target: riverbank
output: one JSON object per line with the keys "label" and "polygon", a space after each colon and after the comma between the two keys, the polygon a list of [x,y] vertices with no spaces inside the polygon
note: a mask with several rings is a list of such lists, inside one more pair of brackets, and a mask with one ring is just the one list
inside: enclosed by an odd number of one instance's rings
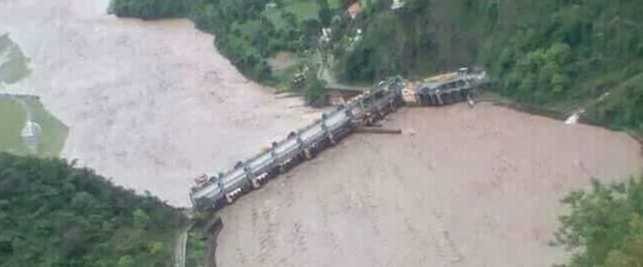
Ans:
{"label": "riverbank", "polygon": [[[495,105],[509,108],[521,112],[546,117],[556,120],[564,121],[575,114],[581,108],[577,107],[564,109],[560,108],[549,108],[517,102],[494,93],[490,92],[484,92],[480,99],[477,101],[485,102],[489,102]],[[582,111],[579,115],[577,123],[580,123],[593,126],[626,133],[632,138],[638,141],[641,146],[643,152],[643,133],[639,130],[624,128],[614,128],[599,121],[591,117],[585,116]]]}

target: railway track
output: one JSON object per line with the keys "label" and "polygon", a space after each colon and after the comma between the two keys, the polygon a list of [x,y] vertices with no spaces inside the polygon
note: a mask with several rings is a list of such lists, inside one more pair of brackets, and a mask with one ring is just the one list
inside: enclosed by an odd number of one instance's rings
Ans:
{"label": "railway track", "polygon": [[425,85],[409,90],[401,77],[396,77],[380,82],[374,87],[353,98],[343,105],[338,106],[336,110],[322,115],[320,119],[301,129],[289,133],[283,140],[272,143],[271,147],[261,152],[247,160],[238,162],[233,168],[226,172],[205,174],[195,179],[196,186],[191,189],[190,198],[195,209],[200,210],[218,209],[228,204],[233,203],[235,199],[248,192],[258,188],[271,179],[287,171],[302,162],[313,158],[323,150],[334,145],[359,127],[373,125],[401,107],[409,97],[404,95],[412,90],[412,97],[418,105],[442,105],[465,100],[470,92],[477,86],[480,75],[459,75],[451,81],[443,81],[429,86]]}

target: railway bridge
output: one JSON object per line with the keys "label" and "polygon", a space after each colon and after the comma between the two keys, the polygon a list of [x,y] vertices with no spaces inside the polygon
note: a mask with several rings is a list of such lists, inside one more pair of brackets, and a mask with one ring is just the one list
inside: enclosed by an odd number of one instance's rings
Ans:
{"label": "railway bridge", "polygon": [[[428,105],[442,105],[470,99],[471,93],[481,85],[486,76],[483,72],[477,74],[471,73],[465,68],[457,72],[441,78],[429,79],[416,86],[405,81],[400,77],[391,78],[379,83],[372,88],[363,90],[357,95],[331,112],[323,114],[320,119],[303,128],[291,132],[282,140],[272,143],[271,147],[244,161],[240,161],[226,172],[204,174],[195,179],[195,186],[191,189],[190,198],[195,209],[200,210],[217,209],[234,202],[234,200],[243,194],[258,188],[271,179],[287,171],[303,161],[311,159],[325,149],[335,144],[361,126],[369,126],[381,120],[405,104]],[[355,88],[339,88],[351,91],[358,90]]]}

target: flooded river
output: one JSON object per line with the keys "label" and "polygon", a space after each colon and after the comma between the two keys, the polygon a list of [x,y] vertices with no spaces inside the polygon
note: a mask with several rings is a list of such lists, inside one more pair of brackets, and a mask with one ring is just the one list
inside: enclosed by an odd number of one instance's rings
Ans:
{"label": "flooded river", "polygon": [[[445,108],[403,109],[384,124],[404,129],[405,134],[398,136],[353,136],[334,148],[242,199],[221,213],[226,224],[220,238],[219,263],[224,266],[547,266],[560,260],[561,250],[547,246],[562,208],[557,200],[568,192],[589,185],[591,176],[611,181],[642,172],[642,160],[639,144],[626,135],[583,125],[572,125],[489,105],[481,105],[471,110],[463,104]],[[45,1],[25,0],[0,0],[0,35],[8,33],[30,59],[31,74],[20,82],[8,86],[8,91],[38,95],[49,110],[71,128],[61,156],[95,169],[117,183],[141,192],[148,191],[177,206],[189,206],[188,193],[192,178],[204,172],[221,170],[265,147],[279,136],[316,118],[319,112],[303,108],[299,99],[277,99],[271,91],[245,79],[230,63],[213,48],[213,36],[198,32],[188,20],[171,20],[148,22],[132,19],[119,19],[105,14],[108,1],[66,0]]]}
{"label": "flooded river", "polygon": [[278,137],[318,116],[317,112],[305,109],[299,99],[277,99],[270,90],[247,80],[222,56],[213,48],[213,36],[197,31],[189,20],[171,20],[148,22],[132,19],[119,19],[105,13],[109,1],[61,0],[54,1],[13,0],[0,2],[0,35],[7,33],[22,49],[31,60],[31,76],[7,88],[11,92],[38,95],[48,110],[71,128],[61,156],[70,159],[78,159],[80,165],[92,167],[99,173],[112,178],[115,183],[141,191],[149,191],[172,204],[180,206],[189,206],[188,193],[193,178],[206,171],[214,172],[226,168],[266,146]]}
{"label": "flooded river", "polygon": [[384,123],[385,127],[403,129],[403,135],[371,135],[355,134],[311,161],[272,181],[259,190],[241,198],[221,212],[224,226],[219,236],[216,259],[219,266],[441,266],[468,267],[487,266],[502,267],[541,267],[564,262],[563,248],[549,246],[558,222],[557,217],[565,213],[560,199],[573,190],[588,188],[592,176],[604,182],[623,180],[632,175],[639,175],[643,169],[643,157],[638,143],[627,135],[581,124],[569,125],[562,122],[483,103],[472,109],[463,104],[437,108],[405,108],[390,116]]}

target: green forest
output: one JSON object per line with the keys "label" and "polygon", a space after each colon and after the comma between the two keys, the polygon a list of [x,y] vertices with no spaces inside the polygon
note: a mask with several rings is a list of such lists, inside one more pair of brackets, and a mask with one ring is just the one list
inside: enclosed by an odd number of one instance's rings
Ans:
{"label": "green forest", "polygon": [[88,169],[75,168],[73,164],[60,159],[45,159],[21,157],[0,153],[0,266],[5,267],[27,266],[34,267],[40,266],[81,267],[121,267],[170,266],[173,253],[173,246],[179,226],[185,223],[183,216],[180,212],[148,194],[141,196],[131,191],[118,186]]}
{"label": "green forest", "polygon": [[371,81],[399,73],[410,78],[451,70],[464,65],[483,66],[494,80],[493,90],[520,103],[567,112],[575,107],[588,106],[587,117],[590,121],[617,129],[643,130],[643,15],[643,6],[639,1],[563,0],[529,1],[525,0],[506,1],[490,0],[475,1],[469,0],[434,1],[408,0],[403,8],[390,10],[390,1],[382,0],[372,5],[348,27],[342,26],[342,30],[350,33],[361,28],[364,33],[361,41],[351,49],[335,48],[334,53],[340,60],[338,66],[341,79],[352,81]]}

